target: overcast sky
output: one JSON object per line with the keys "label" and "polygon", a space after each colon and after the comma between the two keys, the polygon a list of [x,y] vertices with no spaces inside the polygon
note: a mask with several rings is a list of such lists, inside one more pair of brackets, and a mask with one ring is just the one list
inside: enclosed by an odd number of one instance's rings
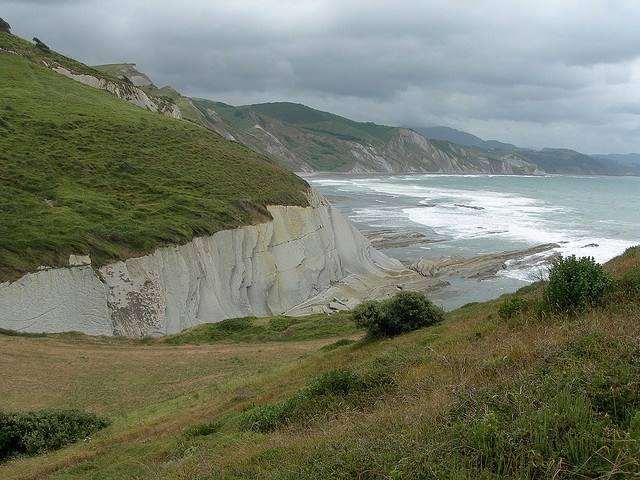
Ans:
{"label": "overcast sky", "polygon": [[30,39],[35,35],[56,50],[89,64],[134,62],[159,85],[171,84],[184,94],[237,104],[284,100],[303,103],[355,119],[393,125],[445,125],[468,131],[487,139],[496,139],[530,147],[563,146],[586,152],[640,152],[640,0],[433,1],[403,0],[184,0],[180,1],[96,0],[2,0],[0,15],[12,25],[14,33]]}

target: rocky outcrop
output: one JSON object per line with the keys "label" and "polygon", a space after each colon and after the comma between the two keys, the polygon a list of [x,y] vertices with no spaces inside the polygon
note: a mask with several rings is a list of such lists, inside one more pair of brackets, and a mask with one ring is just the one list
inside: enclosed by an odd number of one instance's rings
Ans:
{"label": "rocky outcrop", "polygon": [[0,19],[0,32],[7,33],[11,33],[11,28],[10,24],[1,18]]}
{"label": "rocky outcrop", "polygon": [[362,233],[369,241],[374,248],[379,249],[387,249],[408,247],[412,245],[432,243],[439,241],[428,237],[424,234],[419,232],[388,229],[376,229],[374,230],[363,230]]}
{"label": "rocky outcrop", "polygon": [[105,78],[87,74],[75,73],[60,65],[51,64],[46,64],[51,69],[69,78],[89,86],[100,89],[105,90],[118,97],[142,108],[174,118],[183,118],[180,109],[172,102],[163,98],[150,96],[141,89],[130,83],[126,83],[122,81],[113,81]]}
{"label": "rocky outcrop", "polygon": [[72,256],[69,268],[52,268],[30,273],[15,282],[0,284],[0,327],[25,332],[57,332],[75,330],[90,334],[139,336],[171,334],[196,324],[251,315],[261,316],[287,312],[317,296],[315,310],[308,304],[308,312],[325,308],[317,302],[331,303],[334,299],[321,296],[326,290],[344,280],[361,284],[367,279],[388,286],[396,278],[417,278],[416,274],[372,248],[368,241],[335,209],[315,193],[310,192],[310,207],[268,206],[273,221],[215,233],[211,236],[196,238],[187,244],[160,248],[152,254],[94,268],[86,256]]}
{"label": "rocky outcrop", "polygon": [[501,252],[493,254],[481,255],[473,257],[457,257],[423,258],[411,265],[411,269],[426,277],[442,277],[452,275],[468,278],[485,279],[493,277],[501,270],[507,268],[507,264],[511,267],[521,265],[525,265],[529,262],[548,264],[559,255],[553,250],[558,248],[559,244],[542,244],[534,247],[522,250]]}
{"label": "rocky outcrop", "polygon": [[[125,80],[137,87],[155,87],[151,79],[144,73],[138,70],[135,63],[124,63],[126,64],[112,65],[114,69],[113,75],[122,80]],[[93,68],[99,68],[98,66]]]}

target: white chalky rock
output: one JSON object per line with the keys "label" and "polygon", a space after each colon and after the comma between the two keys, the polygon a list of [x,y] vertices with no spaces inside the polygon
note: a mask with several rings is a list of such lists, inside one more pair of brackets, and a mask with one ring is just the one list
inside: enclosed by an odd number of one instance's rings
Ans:
{"label": "white chalky rock", "polygon": [[[75,330],[90,334],[139,336],[172,334],[197,324],[250,315],[261,316],[284,313],[320,294],[347,277],[360,284],[362,280],[407,274],[407,270],[398,262],[373,249],[365,238],[334,208],[312,190],[309,207],[269,206],[273,221],[218,232],[210,236],[195,238],[187,244],[160,248],[151,254],[103,266],[95,272],[86,256],[71,256],[69,268],[56,268],[27,274],[17,281],[0,283],[0,328],[29,332],[58,332]],[[333,300],[336,308],[354,305],[353,300],[335,302],[333,294],[327,303]]]}

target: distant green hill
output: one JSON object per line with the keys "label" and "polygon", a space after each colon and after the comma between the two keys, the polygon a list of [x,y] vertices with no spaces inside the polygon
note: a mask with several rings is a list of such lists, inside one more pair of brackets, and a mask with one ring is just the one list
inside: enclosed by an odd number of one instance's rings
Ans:
{"label": "distant green hill", "polygon": [[515,145],[494,140],[484,140],[472,134],[451,128],[438,126],[440,127],[413,127],[413,129],[428,138],[435,141],[445,141],[480,150],[490,152],[502,151],[504,153],[513,153],[530,163],[534,164],[547,173],[562,174],[626,175],[640,175],[640,160],[636,161],[640,156],[635,154],[623,155],[587,155],[573,150],[560,148],[545,148],[538,150],[519,147]]}
{"label": "distant green hill", "polygon": [[487,150],[491,149],[506,150],[516,150],[519,148],[514,145],[493,140],[486,141],[472,134],[448,127],[439,126],[433,127],[410,127],[414,130],[430,139],[446,141],[458,144],[463,146],[483,149]]}
{"label": "distant green hill", "polygon": [[[160,245],[187,242],[193,237],[262,220],[269,216],[264,207],[268,204],[306,205],[306,182],[242,145],[225,140],[194,124],[145,111],[106,92],[80,84],[42,66],[41,53],[29,43],[7,33],[0,33],[0,209],[0,281],[15,278],[42,265],[64,265],[71,254],[89,254],[96,264],[149,252]],[[56,54],[57,58],[75,70],[97,75],[95,70]]]}
{"label": "distant green hill", "polygon": [[250,105],[242,108],[253,110],[286,123],[295,125],[312,133],[326,134],[335,136],[344,140],[358,142],[363,144],[382,145],[394,138],[396,128],[379,125],[369,122],[356,122],[337,115],[316,110],[301,104],[281,102]]}
{"label": "distant green hill", "polygon": [[592,174],[597,175],[618,174],[623,173],[616,167],[618,166],[569,149],[551,148],[546,148],[536,151],[530,150],[519,152],[525,157],[549,173],[562,174]]}
{"label": "distant green hill", "polygon": [[640,174],[640,166],[620,159],[604,159],[565,149],[545,149],[537,151],[494,140],[484,140],[472,134],[447,127],[419,127],[405,128],[380,125],[369,122],[358,122],[297,103],[279,102],[239,106],[234,106],[211,100],[185,97],[171,87],[156,88],[147,76],[137,70],[133,64],[112,64],[95,67],[105,73],[119,77],[126,77],[133,83],[145,83],[140,87],[150,95],[178,104],[184,118],[214,131],[228,139],[236,141],[270,157],[290,170],[304,172],[349,172],[354,173],[377,172],[406,173],[434,172],[441,173],[540,174],[544,173],[617,175]]}
{"label": "distant green hill", "polygon": [[536,167],[528,164],[523,159],[446,144],[444,149],[409,129],[379,125],[369,122],[358,122],[299,104],[284,102],[249,105],[237,107],[204,99],[192,99],[194,105],[202,114],[207,127],[227,137],[236,140],[270,156],[283,165],[295,171],[356,172],[388,172],[495,173],[535,173]]}

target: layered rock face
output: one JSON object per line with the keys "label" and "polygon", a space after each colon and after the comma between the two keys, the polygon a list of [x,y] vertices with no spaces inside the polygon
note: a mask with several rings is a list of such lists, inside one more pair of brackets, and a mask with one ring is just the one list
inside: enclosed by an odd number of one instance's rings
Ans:
{"label": "layered rock face", "polygon": [[79,82],[92,87],[107,91],[114,95],[135,105],[153,112],[158,113],[174,118],[182,118],[181,110],[175,104],[170,101],[147,95],[144,91],[133,84],[129,85],[122,82],[118,83],[101,78],[86,74],[81,74],[75,73],[59,65],[46,65],[50,68],[60,74]]}
{"label": "layered rock face", "polygon": [[161,248],[149,255],[111,264],[93,269],[87,257],[73,256],[68,268],[47,269],[25,275],[18,281],[0,284],[0,327],[24,332],[58,332],[74,330],[96,335],[120,335],[135,336],[171,334],[196,324],[251,315],[261,316],[284,313],[326,290],[333,284],[350,276],[383,277],[406,271],[400,264],[372,248],[368,241],[336,210],[315,193],[310,192],[310,207],[269,206],[273,221],[215,233],[211,236],[197,238],[184,245]]}

